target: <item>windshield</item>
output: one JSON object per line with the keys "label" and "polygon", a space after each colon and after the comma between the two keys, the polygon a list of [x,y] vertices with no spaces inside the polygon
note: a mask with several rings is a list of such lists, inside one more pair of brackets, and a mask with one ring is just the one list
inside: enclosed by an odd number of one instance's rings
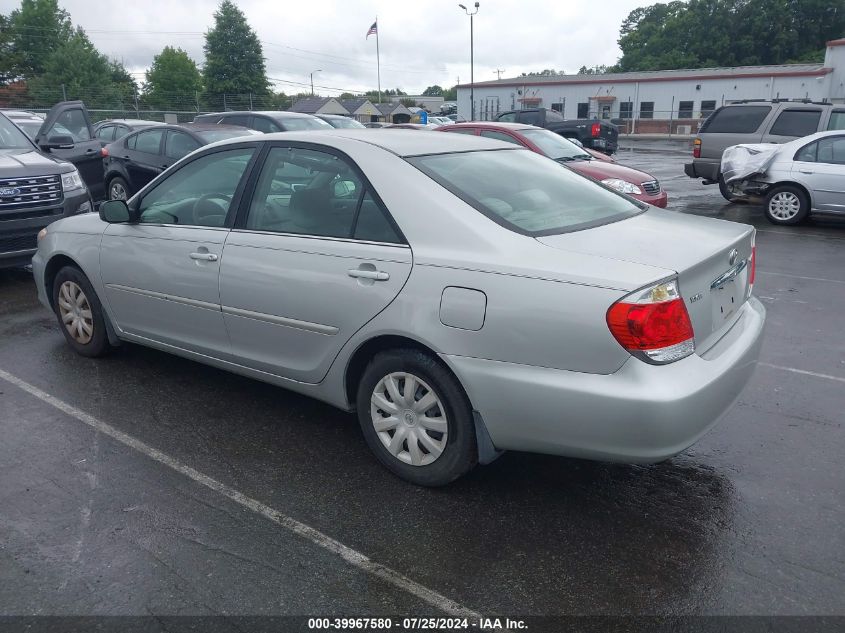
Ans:
{"label": "windshield", "polygon": [[528,129],[519,131],[522,135],[539,147],[544,154],[552,159],[564,161],[571,160],[592,159],[591,155],[570,141],[551,131],[542,129]]}
{"label": "windshield", "polygon": [[638,214],[643,209],[633,201],[575,173],[536,153],[520,149],[479,151],[409,157],[408,161],[454,194],[494,221],[516,232],[537,236],[572,231],[608,223]]}
{"label": "windshield", "polygon": [[328,121],[332,127],[339,128],[364,128],[365,126],[356,120],[347,118],[333,118]]}
{"label": "windshield", "polygon": [[315,117],[287,117],[281,120],[281,122],[286,131],[295,131],[321,129],[332,129],[331,125],[323,120]]}
{"label": "windshield", "polygon": [[17,126],[4,116],[0,116],[0,149],[33,149],[32,144],[24,133]]}
{"label": "windshield", "polygon": [[211,143],[222,140],[247,136],[253,136],[261,133],[248,129],[232,130],[234,129],[210,129],[208,130],[196,130],[195,133],[207,143]]}

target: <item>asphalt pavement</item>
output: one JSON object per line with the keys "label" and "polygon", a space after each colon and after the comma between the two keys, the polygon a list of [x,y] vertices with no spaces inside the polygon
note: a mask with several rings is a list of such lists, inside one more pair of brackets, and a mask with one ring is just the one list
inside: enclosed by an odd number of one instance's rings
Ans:
{"label": "asphalt pavement", "polygon": [[0,270],[0,615],[516,615],[845,615],[845,434],[845,338],[845,218],[816,217],[801,227],[775,227],[766,222],[759,206],[725,203],[718,191],[683,176],[684,144],[654,141],[621,149],[618,161],[653,173],[669,192],[669,210],[754,224],[758,229],[756,292],[769,312],[760,367],[739,401],[712,432],[680,456],[653,466],[616,465],[510,452],[449,487],[432,491],[407,485],[380,467],[369,453],[353,416],[290,392],[139,346],[127,345],[104,360],[77,357],[65,343],[53,316],[38,304],[29,272]]}

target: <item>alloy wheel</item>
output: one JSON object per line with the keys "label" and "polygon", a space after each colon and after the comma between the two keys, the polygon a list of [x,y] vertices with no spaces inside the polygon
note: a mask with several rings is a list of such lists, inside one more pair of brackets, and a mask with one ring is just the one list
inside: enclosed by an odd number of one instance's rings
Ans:
{"label": "alloy wheel", "polygon": [[797,195],[789,191],[782,191],[774,195],[769,202],[769,211],[772,216],[780,220],[789,220],[795,217],[800,212],[801,202]]}
{"label": "alloy wheel", "polygon": [[435,391],[419,377],[407,372],[394,372],[385,376],[376,384],[371,397],[371,419],[378,437],[388,452],[402,462],[414,466],[425,466],[434,462],[442,455],[448,440],[448,422],[444,406]]}
{"label": "alloy wheel", "polygon": [[125,200],[128,198],[126,189],[120,182],[116,182],[111,184],[110,189],[110,194],[109,196],[111,200]]}
{"label": "alloy wheel", "polygon": [[60,316],[63,324],[73,339],[80,344],[85,345],[91,341],[94,331],[94,323],[92,310],[88,300],[82,289],[77,283],[68,280],[62,283],[59,290],[58,305]]}

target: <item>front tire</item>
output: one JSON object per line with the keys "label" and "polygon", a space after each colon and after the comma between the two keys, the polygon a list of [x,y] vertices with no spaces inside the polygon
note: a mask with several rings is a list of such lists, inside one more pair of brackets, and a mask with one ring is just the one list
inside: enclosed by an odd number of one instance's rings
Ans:
{"label": "front tire", "polygon": [[80,355],[88,357],[97,357],[108,353],[111,349],[107,334],[102,306],[92,286],[82,271],[72,266],[64,266],[56,275],[53,285],[53,305],[61,330],[70,346]]}
{"label": "front tire", "polygon": [[778,225],[795,225],[804,221],[809,214],[810,202],[805,192],[796,186],[788,185],[780,185],[769,191],[765,199],[764,214],[771,223]]}
{"label": "front tire", "polygon": [[377,354],[365,370],[357,389],[357,412],[365,439],[378,460],[389,470],[406,481],[423,486],[440,486],[448,484],[471,470],[477,462],[477,449],[472,408],[459,382],[443,365],[430,355],[415,349],[394,349]]}

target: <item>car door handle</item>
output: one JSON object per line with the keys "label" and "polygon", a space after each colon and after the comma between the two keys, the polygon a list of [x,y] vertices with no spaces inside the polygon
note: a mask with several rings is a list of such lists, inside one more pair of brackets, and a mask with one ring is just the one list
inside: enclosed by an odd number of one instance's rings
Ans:
{"label": "car door handle", "polygon": [[168,165],[166,164],[162,164],[161,167],[163,169],[167,169],[168,167]]}
{"label": "car door handle", "polygon": [[218,260],[218,255],[212,253],[194,252],[189,255],[191,259],[205,261],[209,261],[213,262]]}
{"label": "car door handle", "polygon": [[362,269],[349,269],[348,274],[350,277],[367,279],[377,281],[387,281],[390,277],[389,273],[382,271]]}
{"label": "car door handle", "polygon": [[799,170],[800,173],[805,174],[813,174],[814,172],[810,170]]}
{"label": "car door handle", "polygon": [[100,153],[100,151],[92,148],[90,148],[85,151],[85,154],[89,155],[91,154]]}

